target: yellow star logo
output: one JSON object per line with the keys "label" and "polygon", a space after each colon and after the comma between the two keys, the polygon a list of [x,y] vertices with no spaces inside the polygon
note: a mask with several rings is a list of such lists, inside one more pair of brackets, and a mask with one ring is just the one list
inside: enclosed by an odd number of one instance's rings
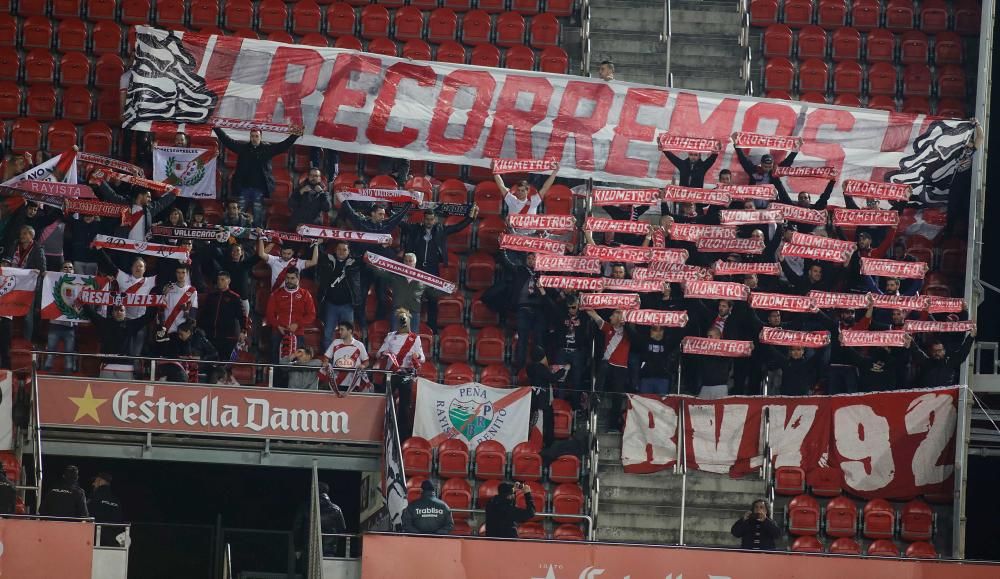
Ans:
{"label": "yellow star logo", "polygon": [[77,405],[77,411],[74,420],[75,423],[85,416],[89,416],[93,418],[95,422],[100,423],[98,408],[105,403],[107,399],[94,398],[91,387],[92,385],[88,384],[83,397],[68,397],[72,402]]}

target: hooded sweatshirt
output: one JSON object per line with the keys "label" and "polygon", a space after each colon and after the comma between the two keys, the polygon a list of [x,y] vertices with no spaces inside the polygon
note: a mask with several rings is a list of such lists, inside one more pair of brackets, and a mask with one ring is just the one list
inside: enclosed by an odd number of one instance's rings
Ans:
{"label": "hooded sweatshirt", "polygon": [[452,514],[447,504],[437,498],[434,490],[423,490],[420,498],[410,503],[404,511],[402,517],[403,531],[409,533],[434,534],[448,535],[453,530],[454,526]]}

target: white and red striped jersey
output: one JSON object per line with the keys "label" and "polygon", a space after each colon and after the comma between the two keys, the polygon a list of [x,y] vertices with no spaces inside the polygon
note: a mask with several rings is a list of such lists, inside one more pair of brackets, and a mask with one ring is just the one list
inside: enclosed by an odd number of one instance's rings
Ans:
{"label": "white and red striped jersey", "polygon": [[[116,276],[116,280],[118,287],[118,291],[126,293],[133,293],[139,295],[149,295],[155,284],[155,277],[151,276],[147,277],[136,277],[125,271],[119,270]],[[146,307],[127,307],[125,310],[125,315],[127,319],[136,319],[142,316],[146,313]],[[110,290],[110,284],[101,289]]]}
{"label": "white and red striped jersey", "polygon": [[301,272],[305,267],[306,262],[294,257],[290,260],[285,260],[278,256],[268,255],[266,262],[270,269],[271,273],[271,285],[272,291],[276,290],[279,282],[284,283],[284,272],[294,270]]}
{"label": "white and red striped jersey", "polygon": [[603,359],[613,366],[620,367],[627,367],[630,347],[630,342],[626,334],[624,325],[616,329],[610,323],[605,322],[601,328],[601,330],[605,338],[605,350]]}
{"label": "white and red striped jersey", "polygon": [[[404,369],[410,368],[414,369],[418,369],[426,360],[422,347],[421,340],[419,336],[415,334],[411,345],[407,346],[406,351],[401,351],[408,341],[409,333],[401,332],[390,332],[386,337],[375,358],[382,360],[384,355],[391,354],[395,359],[398,365],[397,368]],[[393,364],[388,364],[386,368],[392,368]]]}
{"label": "white and red striped jersey", "polygon": [[173,283],[169,283],[163,290],[163,294],[166,298],[166,306],[164,310],[164,324],[167,328],[167,332],[174,332],[180,324],[188,319],[188,312],[190,308],[198,309],[198,292],[189,283],[183,286]]}
{"label": "white and red striped jersey", "polygon": [[334,340],[324,354],[329,363],[331,380],[343,389],[350,386],[354,378],[354,372],[336,371],[338,369],[354,369],[362,366],[368,362],[369,358],[364,344],[359,340],[353,340],[349,345],[339,338]]}

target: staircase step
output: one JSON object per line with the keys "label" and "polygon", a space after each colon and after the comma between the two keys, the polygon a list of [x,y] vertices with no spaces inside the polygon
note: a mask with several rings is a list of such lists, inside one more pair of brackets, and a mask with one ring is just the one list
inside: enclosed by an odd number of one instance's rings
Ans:
{"label": "staircase step", "polygon": [[[660,513],[643,514],[639,513],[607,513],[602,510],[599,516],[599,528],[608,528],[623,527],[656,531],[679,529],[680,521],[679,511]],[[746,511],[728,511],[724,510],[716,511],[688,509],[685,513],[685,532],[690,531],[720,533],[729,533],[733,523]]]}
{"label": "staircase step", "polygon": [[[679,509],[681,491],[672,489],[668,491],[662,489],[609,486],[602,477],[600,494],[599,511],[601,516],[608,510],[614,512],[622,508],[627,512],[632,508],[648,509],[669,508]],[[716,507],[741,513],[745,511],[754,500],[760,497],[761,493],[752,491],[724,493],[689,489],[686,493],[686,504],[691,507]]]}
{"label": "staircase step", "polygon": [[[655,530],[625,527],[598,528],[596,535],[598,541],[605,541],[629,543],[658,544],[666,545],[677,544],[679,534],[677,529],[667,530]],[[724,532],[702,531],[685,529],[685,544],[692,546],[721,547],[739,547],[738,539],[732,536],[728,529]]]}

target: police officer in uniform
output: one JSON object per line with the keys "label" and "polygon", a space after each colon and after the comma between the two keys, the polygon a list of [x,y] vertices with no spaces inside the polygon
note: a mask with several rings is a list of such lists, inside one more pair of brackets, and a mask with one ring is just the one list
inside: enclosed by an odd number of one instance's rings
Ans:
{"label": "police officer in uniform", "polygon": [[41,506],[41,514],[45,516],[80,518],[89,517],[85,492],[78,484],[79,475],[77,466],[69,465],[64,469],[61,480],[47,491]]}
{"label": "police officer in uniform", "polygon": [[425,480],[421,483],[422,497],[410,503],[404,511],[402,517],[403,531],[409,533],[432,534],[448,535],[454,529],[454,524],[452,514],[447,504],[437,498],[434,484],[429,480]]}
{"label": "police officer in uniform", "polygon": [[88,503],[88,509],[97,524],[101,525],[101,546],[119,546],[116,537],[122,533],[124,529],[110,523],[120,523],[124,522],[122,511],[119,500],[112,491],[111,486],[112,476],[106,472],[101,472],[95,478],[92,485],[93,491]]}

